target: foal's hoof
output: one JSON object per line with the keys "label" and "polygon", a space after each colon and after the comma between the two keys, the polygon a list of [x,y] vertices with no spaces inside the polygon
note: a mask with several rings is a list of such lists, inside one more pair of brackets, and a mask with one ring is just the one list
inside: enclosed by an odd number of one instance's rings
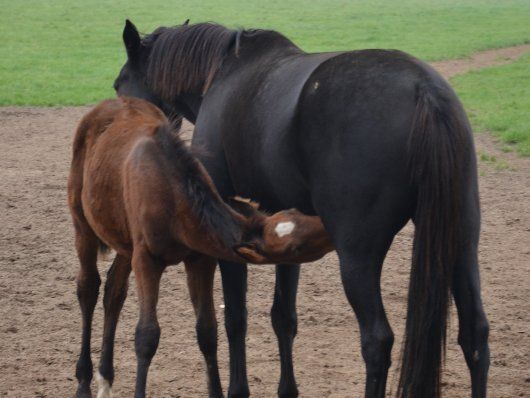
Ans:
{"label": "foal's hoof", "polygon": [[112,398],[112,390],[110,382],[102,376],[100,372],[96,372],[96,378],[98,386],[98,391],[97,398]]}

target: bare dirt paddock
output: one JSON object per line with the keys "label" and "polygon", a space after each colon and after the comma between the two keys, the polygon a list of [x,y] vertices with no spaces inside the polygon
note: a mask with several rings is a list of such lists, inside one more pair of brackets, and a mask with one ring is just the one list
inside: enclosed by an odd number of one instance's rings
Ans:
{"label": "bare dirt paddock", "polygon": [[[80,343],[80,312],[77,305],[74,280],[78,265],[74,250],[72,229],[66,205],[66,182],[72,136],[77,122],[87,108],[0,108],[0,396],[19,397],[72,397],[76,387],[74,371]],[[499,152],[488,135],[478,134],[477,139],[478,150],[498,157],[495,163],[480,162],[480,184],[483,214],[482,239],[480,249],[484,301],[491,324],[492,359],[490,385],[490,397],[530,396],[530,160]],[[295,368],[302,397],[359,397],[364,389],[364,366],[360,355],[359,334],[355,319],[342,291],[336,256],[330,255],[321,261],[303,266],[298,299],[299,331],[295,346]],[[203,362],[195,341],[194,318],[186,287],[183,267],[176,266],[164,274],[159,309],[162,332],[161,342],[150,372],[148,391],[152,397],[199,397],[207,395]],[[274,281],[274,266],[252,266],[249,270],[249,294],[248,367],[251,390],[255,397],[275,396],[279,374],[279,362],[275,338],[268,315],[272,300]],[[396,335],[393,357],[397,365],[403,330],[410,259],[412,229],[408,226],[396,239],[384,267],[383,288],[385,304]],[[117,332],[115,394],[119,397],[131,396],[135,371],[134,328],[137,317],[135,285],[131,280],[131,288]],[[453,312],[444,381],[446,397],[470,396],[468,375],[461,352],[456,342],[457,320]],[[93,343],[93,360],[98,361],[102,322],[101,296],[95,315]],[[225,334],[221,327],[219,355],[223,385],[227,386],[227,344]],[[216,288],[216,306],[223,304],[218,274]],[[392,366],[389,386],[395,390],[396,369]],[[103,276],[109,263],[102,260],[100,270]],[[218,320],[223,325],[223,312],[218,310]]]}

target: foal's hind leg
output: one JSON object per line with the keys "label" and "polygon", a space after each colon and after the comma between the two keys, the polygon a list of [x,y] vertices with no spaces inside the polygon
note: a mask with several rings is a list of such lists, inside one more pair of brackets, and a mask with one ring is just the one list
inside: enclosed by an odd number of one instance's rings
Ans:
{"label": "foal's hind leg", "polygon": [[86,226],[79,223],[75,223],[76,231],[75,243],[78,256],[80,263],[80,268],[77,277],[77,295],[82,314],[82,343],[80,355],[76,367],[76,377],[79,383],[76,395],[79,398],[91,397],[90,385],[93,375],[93,368],[90,351],[92,318],[99,292],[100,278],[97,267],[97,262],[98,240],[92,231]]}
{"label": "foal's hind leg", "polygon": [[98,382],[98,398],[107,398],[111,397],[111,389],[114,379],[113,357],[115,333],[120,313],[127,295],[128,285],[128,281],[131,270],[131,260],[117,254],[112,265],[107,274],[104,296],[104,307],[105,313],[104,317],[103,338],[101,356],[99,367]]}
{"label": "foal's hind leg", "polygon": [[144,398],[145,394],[148,370],[152,359],[157,349],[160,336],[160,329],[157,318],[156,308],[158,299],[160,279],[164,269],[164,265],[154,260],[146,251],[141,248],[135,248],[132,261],[132,266],[136,279],[140,311],[140,315],[135,334],[135,347],[137,359],[137,372],[135,394],[135,398]]}
{"label": "foal's hind leg", "polygon": [[274,330],[277,336],[280,354],[281,366],[281,373],[278,394],[279,397],[298,397],[298,391],[295,379],[293,365],[293,342],[297,332],[296,298],[300,271],[300,265],[290,264],[280,264],[276,266],[276,281],[274,298],[274,302],[271,311],[271,318]]}
{"label": "foal's hind leg", "polygon": [[217,398],[223,396],[219,375],[217,356],[217,323],[213,298],[213,283],[216,264],[216,260],[210,257],[194,254],[186,259],[185,262],[189,292],[196,316],[196,330],[198,343],[205,360],[207,368],[208,396]]}

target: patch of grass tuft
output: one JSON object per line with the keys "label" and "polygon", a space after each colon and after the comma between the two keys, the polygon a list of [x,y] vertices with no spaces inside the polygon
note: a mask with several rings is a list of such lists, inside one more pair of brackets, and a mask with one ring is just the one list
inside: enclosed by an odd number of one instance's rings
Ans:
{"label": "patch of grass tuft", "polygon": [[481,161],[491,163],[496,162],[497,159],[496,158],[494,155],[490,155],[486,153],[479,151],[478,154],[479,154],[479,158]]}
{"label": "patch of grass tuft", "polygon": [[515,170],[515,168],[505,160],[503,159],[497,159],[497,157],[493,155],[491,155],[481,151],[478,151],[478,156],[480,160],[481,161],[494,167],[495,170],[500,170],[498,171],[507,170]]}

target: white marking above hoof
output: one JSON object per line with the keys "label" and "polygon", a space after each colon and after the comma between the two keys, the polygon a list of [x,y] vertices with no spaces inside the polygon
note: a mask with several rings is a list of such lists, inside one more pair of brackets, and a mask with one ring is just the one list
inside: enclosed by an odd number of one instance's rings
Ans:
{"label": "white marking above hoof", "polygon": [[112,398],[112,389],[110,384],[108,380],[107,380],[98,372],[97,371],[96,378],[98,385],[98,391],[97,398]]}
{"label": "white marking above hoof", "polygon": [[291,234],[295,227],[295,224],[292,222],[281,222],[276,225],[275,231],[278,237],[283,237],[283,236]]}

